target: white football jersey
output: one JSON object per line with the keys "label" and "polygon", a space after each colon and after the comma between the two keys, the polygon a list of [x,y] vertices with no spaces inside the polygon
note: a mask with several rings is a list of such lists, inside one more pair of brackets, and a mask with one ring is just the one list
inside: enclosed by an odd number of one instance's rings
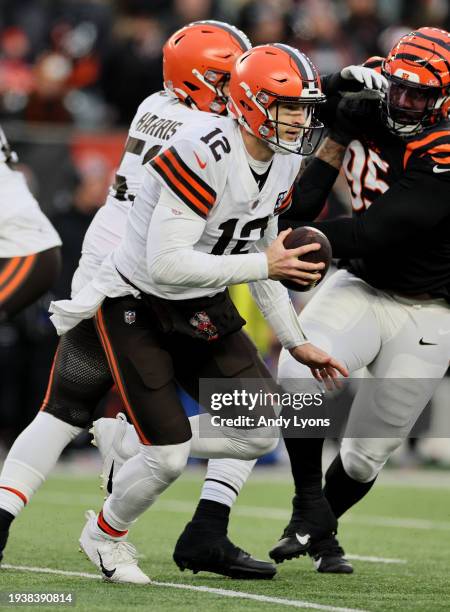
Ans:
{"label": "white football jersey", "polygon": [[88,229],[83,242],[81,259],[72,281],[72,295],[76,294],[94,275],[106,256],[120,243],[125,231],[127,217],[143,179],[144,165],[178,132],[176,131],[201,111],[192,110],[164,92],[157,92],[144,100],[139,107],[130,127],[123,155],[105,204],[96,214]]}
{"label": "white football jersey", "polygon": [[301,164],[301,156],[274,154],[268,175],[261,191],[249,165],[239,127],[233,119],[207,115],[179,130],[172,142],[146,165],[147,172],[128,219],[126,235],[113,257],[116,268],[134,284],[145,292],[169,299],[184,299],[213,295],[226,287],[206,287],[160,284],[153,282],[147,268],[147,235],[153,214],[159,198],[161,187],[167,188],[180,204],[187,207],[205,221],[203,233],[193,249],[213,255],[247,254],[253,244],[263,237],[270,219],[290,206],[292,197],[293,185]]}
{"label": "white football jersey", "polygon": [[28,255],[41,252],[50,248],[61,245],[61,241],[55,229],[41,210],[37,201],[30,192],[23,174],[11,168],[11,163],[17,161],[17,156],[12,152],[2,129],[0,127],[0,258],[7,258]]}

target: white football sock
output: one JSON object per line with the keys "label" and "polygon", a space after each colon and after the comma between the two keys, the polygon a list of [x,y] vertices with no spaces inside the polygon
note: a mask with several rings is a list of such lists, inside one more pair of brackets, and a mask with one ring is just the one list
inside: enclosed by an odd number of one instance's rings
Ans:
{"label": "white football sock", "polygon": [[106,501],[103,507],[103,518],[112,529],[121,532],[128,530],[129,526],[148,508],[152,505],[158,496],[178,477],[185,467],[189,455],[190,441],[181,444],[161,446],[151,446],[139,444],[139,450],[138,454],[126,461],[114,477],[113,491]]}
{"label": "white football sock", "polygon": [[41,411],[18,437],[11,448],[5,461],[0,476],[0,507],[14,515],[17,516],[54,467],[64,448],[80,433],[83,429],[66,423],[50,414]]}
{"label": "white football sock", "polygon": [[240,491],[250,474],[257,460],[248,461],[233,459],[209,459],[207,471],[201,494],[201,499],[205,499],[219,503],[231,507],[234,503]]}

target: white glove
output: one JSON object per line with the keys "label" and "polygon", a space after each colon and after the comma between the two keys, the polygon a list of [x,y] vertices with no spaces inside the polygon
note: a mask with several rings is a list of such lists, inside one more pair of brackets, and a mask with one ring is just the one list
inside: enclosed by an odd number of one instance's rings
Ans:
{"label": "white glove", "polygon": [[341,77],[346,80],[355,80],[363,84],[367,89],[386,90],[388,86],[387,79],[373,69],[357,65],[352,65],[343,68],[340,73]]}

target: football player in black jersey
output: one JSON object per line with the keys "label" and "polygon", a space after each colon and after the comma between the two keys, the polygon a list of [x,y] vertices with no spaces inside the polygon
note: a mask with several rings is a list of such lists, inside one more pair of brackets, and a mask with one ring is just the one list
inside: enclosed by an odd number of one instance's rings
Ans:
{"label": "football player in black jersey", "polygon": [[[394,379],[388,392],[372,398],[369,386],[361,385],[354,400],[340,451],[325,475],[326,484],[322,490],[322,439],[285,439],[295,483],[292,517],[282,536],[269,555],[278,562],[309,552],[319,572],[352,573],[352,569],[335,537],[338,518],[368,493],[391,453],[402,443],[448,367],[450,351],[450,125],[448,118],[450,87],[450,33],[427,26],[402,37],[385,59],[375,58],[366,64],[381,71],[390,83],[384,100],[341,100],[335,125],[299,181],[297,203],[286,214],[281,228],[311,225],[327,234],[341,269],[324,284],[300,315],[301,325],[313,343],[335,355],[351,372],[365,366],[374,379]],[[342,164],[351,190],[353,216],[311,223],[320,211]],[[314,382],[282,352],[278,376],[296,392],[314,388]],[[365,418],[369,423],[360,438],[350,434]]]}

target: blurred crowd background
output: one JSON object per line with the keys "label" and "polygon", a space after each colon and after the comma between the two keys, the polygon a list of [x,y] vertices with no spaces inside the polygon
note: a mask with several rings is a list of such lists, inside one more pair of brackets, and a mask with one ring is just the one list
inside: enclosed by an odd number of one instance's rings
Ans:
{"label": "blurred crowd background", "polygon": [[[450,2],[444,0],[41,0],[0,0],[0,121],[19,158],[31,189],[61,235],[63,242],[63,274],[51,293],[9,323],[0,326],[0,444],[6,448],[34,416],[44,394],[57,338],[46,313],[50,299],[68,297],[72,274],[77,265],[83,236],[95,212],[103,203],[120,157],[128,126],[141,100],[162,87],[161,53],[164,41],[176,29],[194,20],[219,19],[235,24],[246,32],[254,45],[270,42],[286,42],[306,52],[323,74],[339,70],[345,65],[360,63],[371,55],[385,55],[399,37],[417,27],[427,25],[450,29]],[[279,348],[244,287],[234,289],[234,297],[248,322],[248,329],[270,365],[274,367]],[[343,181],[338,181],[324,215],[348,212],[348,195]],[[450,464],[450,441],[443,440],[437,458]],[[105,406],[112,414],[121,405],[114,393]],[[407,452],[415,462],[414,444],[410,444]],[[426,429],[431,418],[429,411],[421,428]]]}
{"label": "blurred crowd background", "polygon": [[300,48],[308,54],[323,73],[331,72],[351,63],[360,63],[373,54],[383,55],[401,35],[422,24],[450,28],[449,3],[445,0],[115,0],[0,0],[0,116],[4,119],[15,119],[90,127],[128,125],[140,100],[161,87],[161,50],[164,40],[179,27],[191,21],[202,19],[221,19],[235,24],[247,33],[254,45],[270,42],[286,42]]}

